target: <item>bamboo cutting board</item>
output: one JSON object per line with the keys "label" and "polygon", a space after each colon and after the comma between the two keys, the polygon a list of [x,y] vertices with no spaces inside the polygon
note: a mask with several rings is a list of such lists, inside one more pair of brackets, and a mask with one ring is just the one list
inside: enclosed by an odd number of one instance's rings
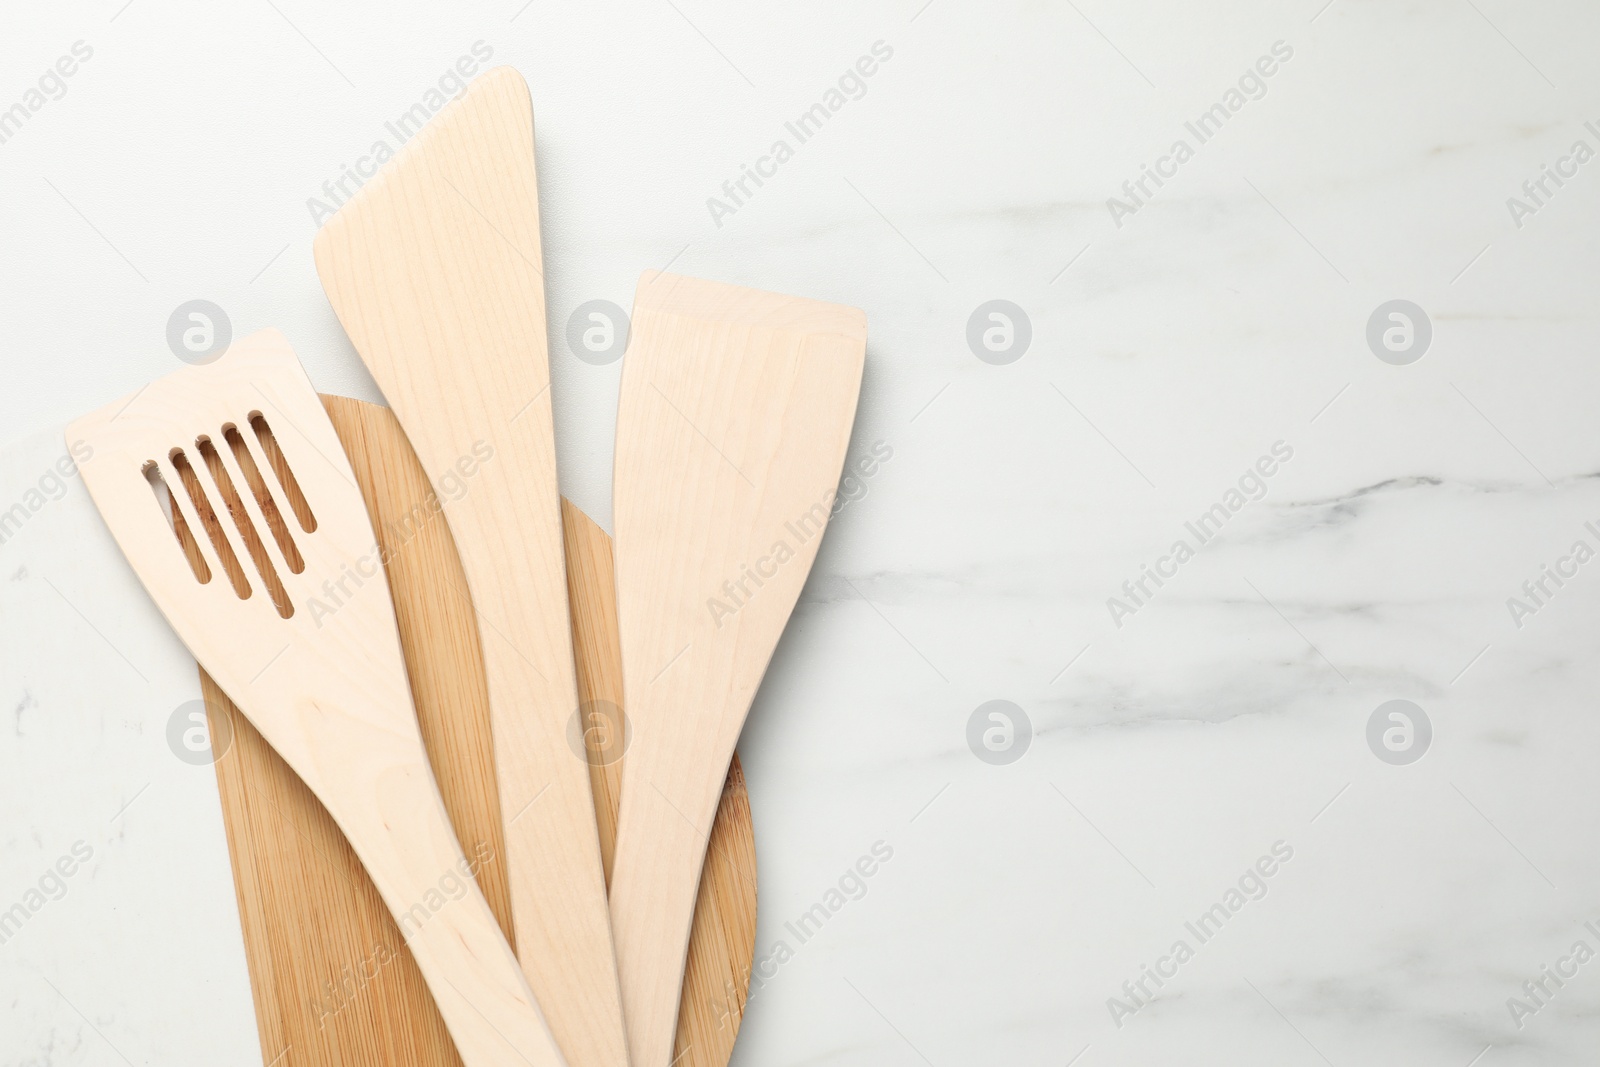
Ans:
{"label": "bamboo cutting board", "polygon": [[[403,1067],[460,1064],[437,1009],[377,891],[325,809],[202,671],[223,806],[261,1040],[268,1067],[321,1067],[375,1063]],[[389,409],[342,398],[323,399],[354,468],[382,549],[423,736],[458,837],[502,929],[511,940],[511,914],[489,724],[487,690],[476,622],[453,539],[425,474]],[[754,950],[756,893],[753,827],[741,766],[734,756],[716,817],[697,905],[675,1049],[675,1067],[726,1067],[741,1020]],[[569,736],[572,758],[587,760],[609,878],[628,731],[616,710],[622,701],[610,539],[586,515],[563,500],[563,520],[579,696],[586,715],[574,714]]]}

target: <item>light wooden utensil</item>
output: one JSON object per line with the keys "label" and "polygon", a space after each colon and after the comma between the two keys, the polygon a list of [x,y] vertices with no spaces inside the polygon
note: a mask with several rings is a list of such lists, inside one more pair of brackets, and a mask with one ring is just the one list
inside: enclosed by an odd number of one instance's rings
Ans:
{"label": "light wooden utensil", "polygon": [[[215,765],[265,1062],[283,1067],[322,1067],[374,1063],[392,1067],[459,1067],[460,1060],[399,931],[343,835],[307,788],[202,670],[202,680],[219,757]],[[487,856],[475,876],[503,930],[512,928],[493,762],[486,685],[475,617],[443,509],[454,505],[436,495],[390,409],[343,397],[323,396],[323,404],[353,468],[381,549],[424,741],[458,838],[469,854]],[[720,802],[696,908],[674,1056],[675,1067],[726,1067],[740,1025],[754,952],[756,904],[754,836],[744,776],[735,756]],[[588,708],[622,704],[610,537],[580,510],[563,500],[567,570],[580,701]],[[598,729],[587,733],[604,854],[611,856],[622,765]],[[305,503],[289,488],[290,508]]]}
{"label": "light wooden utensil", "polygon": [[550,395],[532,115],[526,83],[504,66],[479,76],[460,99],[441,112],[325,225],[314,242],[318,271],[333,309],[391,405],[441,498],[454,500],[447,514],[481,625],[517,954],[561,1048],[575,1067],[627,1067],[626,1042],[588,767],[565,740],[579,713],[569,627]]}
{"label": "light wooden utensil", "polygon": [[[377,541],[347,458],[306,374],[280,333],[265,330],[237,342],[214,364],[185,368],[69,426],[67,438],[87,442],[94,451],[78,468],[108,527],[152,598],[206,671],[317,796],[348,839],[404,934],[465,1064],[557,1066],[564,1062],[453,833],[420,735]],[[195,563],[184,552],[168,508],[192,531],[207,531]],[[308,508],[293,508],[286,487],[294,485]]]}
{"label": "light wooden utensil", "polygon": [[624,693],[634,734],[624,767],[611,906],[633,1067],[668,1067],[695,897],[723,777],[758,685],[809,572],[832,504],[851,432],[865,357],[865,315],[857,309],[649,271],[639,283],[621,381],[614,483],[615,550]]}

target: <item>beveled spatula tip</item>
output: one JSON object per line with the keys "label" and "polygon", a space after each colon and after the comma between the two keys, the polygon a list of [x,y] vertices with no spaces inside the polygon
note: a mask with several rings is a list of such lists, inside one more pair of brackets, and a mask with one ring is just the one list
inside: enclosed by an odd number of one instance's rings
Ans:
{"label": "beveled spatula tip", "polygon": [[716,320],[725,324],[818,334],[838,334],[865,343],[867,327],[866,312],[856,307],[650,269],[641,272],[636,288],[635,313],[646,312]]}
{"label": "beveled spatula tip", "polygon": [[[525,78],[514,66],[500,65],[478,75],[457,95],[413,132],[408,129],[409,137],[391,157],[380,156],[382,167],[339,203],[339,209],[322,224],[313,240],[313,255],[320,274],[327,279],[323,266],[332,244],[351,227],[363,222],[362,208],[416,167],[429,165],[429,156],[444,147],[447,154],[465,155],[456,144],[453,152],[447,147],[456,127],[473,125],[472,112],[488,108],[504,120],[504,134],[515,137],[526,131],[530,164],[534,116],[530,92]],[[520,153],[508,152],[507,159],[520,160]]]}

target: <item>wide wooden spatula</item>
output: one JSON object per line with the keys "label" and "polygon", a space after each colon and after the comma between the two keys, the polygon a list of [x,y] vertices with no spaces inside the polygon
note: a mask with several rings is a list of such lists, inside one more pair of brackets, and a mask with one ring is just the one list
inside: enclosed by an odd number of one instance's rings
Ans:
{"label": "wide wooden spatula", "polygon": [[614,479],[615,562],[625,704],[634,735],[626,757],[610,900],[633,1067],[668,1067],[697,885],[724,777],[752,699],[810,570],[832,505],[851,431],[865,359],[866,316],[853,308],[650,271],[639,282],[621,382]]}
{"label": "wide wooden spatula", "polygon": [[588,764],[566,739],[579,714],[567,602],[548,366],[532,112],[526,82],[510,67],[482,74],[460,99],[442,111],[323,227],[315,242],[316,266],[333,309],[394,410],[445,507],[480,624],[517,953],[561,1048],[575,1067],[626,1067],[626,1044]]}
{"label": "wide wooden spatula", "polygon": [[[565,1063],[452,831],[420,734],[379,549],[350,465],[315,391],[286,341],[273,330],[241,339],[212,365],[185,368],[69,426],[66,437],[91,446],[79,470],[108,527],[149,594],[199,662],[317,796],[347,837],[399,925],[467,1067],[556,1066]],[[201,549],[191,564],[175,531],[176,513]]]}

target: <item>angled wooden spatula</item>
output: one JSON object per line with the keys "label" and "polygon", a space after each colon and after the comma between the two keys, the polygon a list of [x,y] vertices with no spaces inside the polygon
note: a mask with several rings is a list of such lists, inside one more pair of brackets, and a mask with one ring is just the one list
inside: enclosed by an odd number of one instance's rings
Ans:
{"label": "angled wooden spatula", "polygon": [[334,310],[394,410],[443,503],[477,612],[485,662],[518,957],[562,1049],[575,1067],[625,1067],[626,1043],[588,765],[566,740],[578,708],[568,615],[550,394],[532,114],[527,85],[513,69],[499,68],[481,75],[460,99],[441,112],[326,224],[314,241],[317,269]]}
{"label": "angled wooden spatula", "polygon": [[634,734],[624,765],[611,903],[633,1067],[668,1067],[698,882],[724,776],[750,704],[813,563],[835,494],[853,423],[865,357],[866,317],[857,309],[650,271],[639,282],[621,382],[614,478],[615,562],[625,704]]}
{"label": "angled wooden spatula", "polygon": [[[378,546],[348,459],[309,380],[282,335],[267,330],[239,341],[212,365],[185,368],[71,425],[66,438],[89,443],[91,458],[79,463],[83,479],[115,539],[157,605],[204,668],[318,797],[345,834],[399,925],[467,1067],[556,1066],[564,1062],[523,974],[474,879],[451,827],[420,734]],[[171,516],[176,512],[201,548],[191,565]]]}

